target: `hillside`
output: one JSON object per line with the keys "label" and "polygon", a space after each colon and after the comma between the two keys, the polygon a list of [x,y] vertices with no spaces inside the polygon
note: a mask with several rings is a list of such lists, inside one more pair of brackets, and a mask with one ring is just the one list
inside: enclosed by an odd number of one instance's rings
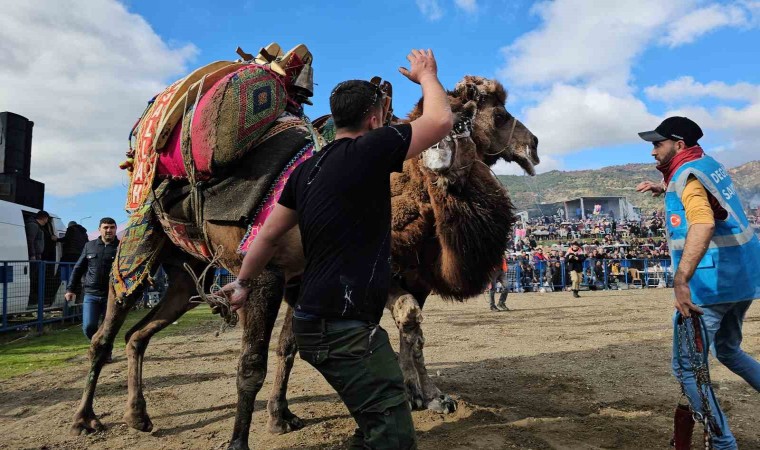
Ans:
{"label": "hillside", "polygon": [[[500,175],[499,180],[507,187],[518,210],[528,209],[538,203],[557,202],[582,196],[625,196],[636,206],[641,207],[644,212],[662,208],[662,199],[635,192],[635,186],[642,180],[661,180],[662,176],[655,168],[653,164],[626,164],[628,165],[612,166],[594,170],[562,171],[555,170],[534,176]],[[746,208],[750,202],[756,203],[760,202],[760,161],[753,161],[729,170]]]}

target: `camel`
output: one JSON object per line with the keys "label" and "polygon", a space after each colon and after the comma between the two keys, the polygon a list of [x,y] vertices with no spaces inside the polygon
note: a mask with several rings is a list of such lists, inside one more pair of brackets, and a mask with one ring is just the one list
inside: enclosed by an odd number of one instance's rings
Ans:
{"label": "camel", "polygon": [[[506,235],[513,222],[510,202],[505,190],[492,175],[487,165],[501,158],[517,162],[530,174],[538,160],[536,152],[537,140],[527,128],[505,111],[506,92],[497,82],[469,76],[450,93],[454,111],[466,119],[471,114],[472,136],[449,138],[459,144],[453,146],[445,141],[420,159],[406,162],[402,173],[393,178],[394,268],[399,280],[388,303],[402,336],[401,360],[410,394],[420,406],[445,403],[447,399],[428,378],[422,355],[421,308],[427,295],[434,290],[446,298],[463,299],[479,292],[487,282],[490,269],[495,266],[506,244]],[[286,244],[267,269],[255,282],[243,316],[243,344],[237,372],[238,405],[229,449],[247,449],[254,401],[265,379],[269,341],[282,299],[292,307],[297,297],[297,287],[290,282],[303,272],[304,260],[298,229],[293,229],[284,238]],[[195,281],[182,267],[185,263],[198,272],[206,263],[171,245],[165,245],[158,257],[171,281],[166,298],[126,334],[128,363],[128,400],[124,420],[135,429],[148,432],[152,427],[142,390],[142,365],[146,348],[152,336],[196,305],[188,301],[196,288]],[[112,347],[115,336],[139,294],[118,299],[111,288],[105,321],[93,338],[89,353],[91,364],[80,406],[75,415],[72,430],[75,434],[103,429],[93,409],[93,400],[99,374]],[[277,386],[270,402],[270,430],[286,431],[299,427],[301,421],[288,410],[284,391],[295,350],[287,319],[277,352],[282,364],[277,373]],[[241,256],[234,252],[246,231],[241,223],[209,222],[205,224],[207,238],[213,248],[219,248],[218,262],[235,274],[240,268]],[[434,154],[450,151],[449,164],[425,166],[423,161],[446,160]],[[456,199],[451,198],[452,193],[461,195]]]}

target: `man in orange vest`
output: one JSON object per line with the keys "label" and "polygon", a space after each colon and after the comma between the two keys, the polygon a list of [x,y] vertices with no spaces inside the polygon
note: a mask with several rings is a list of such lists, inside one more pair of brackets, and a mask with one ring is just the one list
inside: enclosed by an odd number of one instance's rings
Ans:
{"label": "man in orange vest", "polygon": [[[494,272],[491,279],[490,298],[490,307],[491,311],[507,311],[511,310],[505,304],[508,295],[507,278],[506,276],[508,269],[506,258],[502,255],[502,262],[500,267],[495,268]],[[497,288],[496,286],[499,281],[502,287],[498,307],[495,303],[495,295]]]}

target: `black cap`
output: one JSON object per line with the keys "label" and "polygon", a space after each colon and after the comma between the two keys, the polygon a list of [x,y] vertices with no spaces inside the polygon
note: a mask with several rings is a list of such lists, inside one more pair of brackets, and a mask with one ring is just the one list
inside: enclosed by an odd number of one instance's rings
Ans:
{"label": "black cap", "polygon": [[696,145],[698,141],[703,135],[701,128],[693,121],[685,117],[674,116],[666,119],[654,130],[638,133],[643,140],[651,142],[657,142],[667,140],[672,140],[676,141],[680,140],[684,141],[687,146],[691,146]]}

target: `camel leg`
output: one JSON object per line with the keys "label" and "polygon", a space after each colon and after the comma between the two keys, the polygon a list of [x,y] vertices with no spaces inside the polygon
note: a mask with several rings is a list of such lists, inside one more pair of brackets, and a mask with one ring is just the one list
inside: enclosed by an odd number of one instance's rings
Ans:
{"label": "camel leg", "polygon": [[304,425],[303,421],[289,410],[287,399],[287,385],[297,351],[297,347],[292,327],[293,310],[289,305],[280,334],[277,352],[278,366],[271,394],[267,406],[269,415],[268,428],[271,433],[282,434],[301,429]]}
{"label": "camel leg", "polygon": [[140,296],[140,290],[117,304],[114,290],[110,286],[105,319],[92,339],[89,351],[90,367],[86,380],[85,388],[81,400],[80,405],[75,414],[70,431],[74,436],[84,433],[90,433],[103,430],[105,428],[94,413],[93,403],[96,387],[100,373],[108,357],[111,353],[116,335],[123,324],[129,311]]}
{"label": "camel leg", "polygon": [[273,328],[283,295],[284,281],[282,274],[277,271],[268,269],[254,281],[252,293],[246,305],[242,348],[237,371],[237,385],[238,397],[236,417],[231,440],[228,450],[249,450],[248,441],[255,399],[263,384],[266,374],[268,350]]}
{"label": "camel leg", "polygon": [[126,334],[126,351],[128,358],[128,397],[124,420],[129,426],[139,431],[149,432],[154,427],[147,412],[146,403],[143,393],[143,376],[142,369],[145,352],[152,336],[176,320],[197,305],[188,301],[195,292],[193,281],[185,270],[177,265],[165,266],[170,282],[168,290],[163,300],[147,315]]}
{"label": "camel leg", "polygon": [[398,288],[394,288],[391,292],[388,304],[400,333],[400,343],[399,360],[412,406],[419,409],[425,408],[442,413],[450,413],[456,410],[457,402],[439,390],[430,378],[425,365],[423,349],[425,341],[421,327],[423,319],[421,307],[414,296]]}
{"label": "camel leg", "polygon": [[423,393],[418,374],[414,363],[413,354],[416,337],[414,330],[419,328],[419,323],[422,319],[421,310],[415,298],[410,294],[400,289],[391,289],[388,302],[386,306],[390,311],[399,330],[400,346],[398,355],[400,367],[402,371],[408,398],[413,409],[422,409],[424,405]]}

